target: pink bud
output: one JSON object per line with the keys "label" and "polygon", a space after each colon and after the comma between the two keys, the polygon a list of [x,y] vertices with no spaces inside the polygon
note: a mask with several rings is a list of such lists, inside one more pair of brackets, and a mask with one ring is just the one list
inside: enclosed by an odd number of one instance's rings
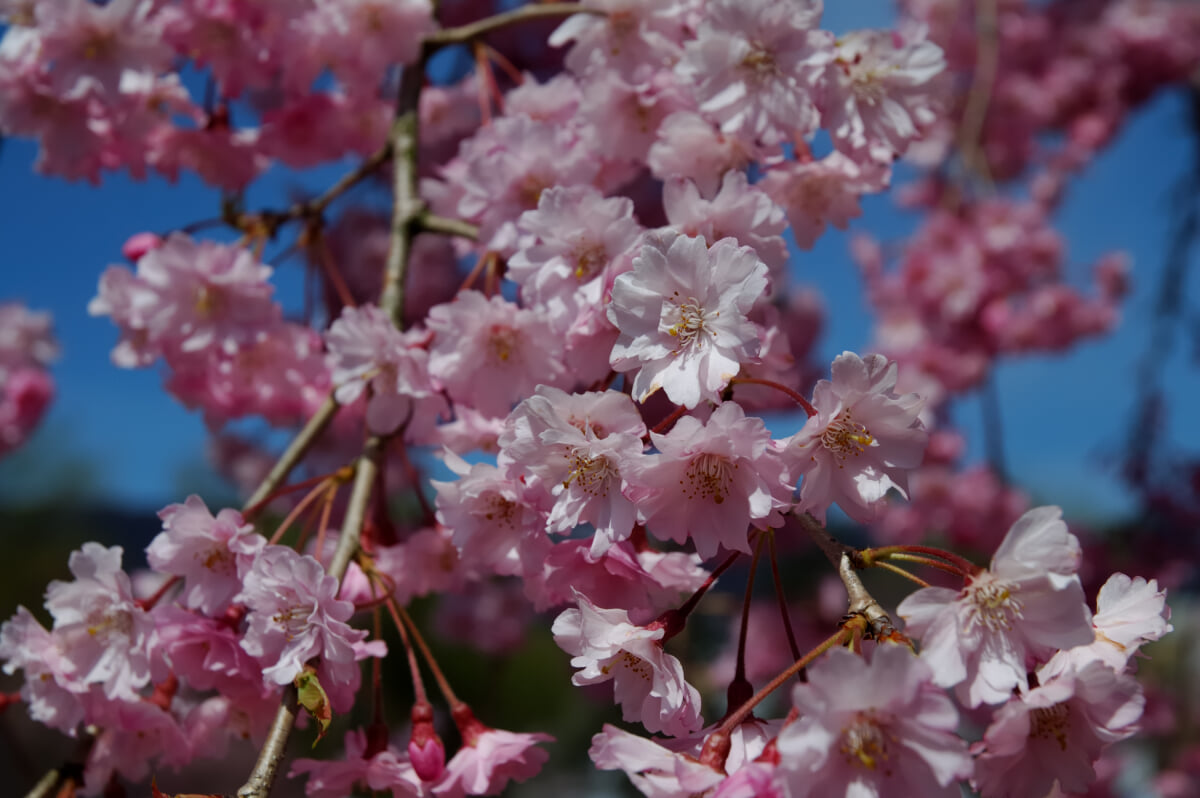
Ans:
{"label": "pink bud", "polygon": [[414,706],[412,712],[412,734],[408,747],[410,761],[418,777],[425,782],[433,782],[441,776],[445,768],[445,749],[433,726],[432,708],[426,701],[419,701]]}
{"label": "pink bud", "polygon": [[122,254],[130,261],[136,263],[142,256],[162,245],[162,239],[156,234],[149,232],[143,232],[130,236],[122,247]]}

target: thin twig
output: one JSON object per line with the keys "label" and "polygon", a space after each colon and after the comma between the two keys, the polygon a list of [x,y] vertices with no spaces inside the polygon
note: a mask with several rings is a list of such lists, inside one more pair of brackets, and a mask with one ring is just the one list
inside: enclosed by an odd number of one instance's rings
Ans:
{"label": "thin twig", "polygon": [[605,15],[604,11],[578,3],[546,3],[527,5],[464,25],[435,32],[425,39],[425,44],[433,50],[452,45],[463,44],[508,26],[535,19],[569,16],[579,13],[598,15]]}
{"label": "thin twig", "polygon": [[286,479],[333,418],[339,406],[337,401],[331,393],[326,400],[295,437],[259,486],[245,503],[246,513],[256,510]]}

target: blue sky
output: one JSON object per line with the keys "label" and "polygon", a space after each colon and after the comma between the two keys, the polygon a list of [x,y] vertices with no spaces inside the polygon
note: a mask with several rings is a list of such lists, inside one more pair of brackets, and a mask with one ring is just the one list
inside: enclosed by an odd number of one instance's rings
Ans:
{"label": "blue sky", "polygon": [[[193,492],[213,490],[214,479],[203,462],[207,433],[198,414],[187,411],[162,391],[159,370],[121,371],[108,361],[117,331],[106,318],[89,318],[85,309],[107,264],[121,262],[120,246],[130,234],[144,230],[164,231],[216,215],[219,196],[195,180],[134,182],[121,174],[109,176],[101,188],[41,178],[31,171],[37,150],[31,142],[9,139],[0,154],[0,301],[16,299],[53,312],[64,355],[54,368],[60,395],[30,446],[0,462],[0,501],[29,502],[63,488],[153,510]],[[1129,512],[1131,505],[1111,466],[1124,438],[1135,391],[1135,364],[1145,349],[1167,234],[1166,210],[1170,183],[1190,162],[1186,107],[1180,94],[1162,96],[1133,119],[1114,147],[1073,185],[1057,221],[1068,239],[1069,274],[1082,284],[1097,256],[1118,248],[1133,256],[1133,288],[1120,329],[1110,338],[1079,347],[1064,357],[1026,359],[1004,364],[997,374],[1011,474],[1041,502],[1061,503],[1080,518]],[[869,322],[856,269],[847,255],[847,235],[835,232],[823,238],[814,251],[795,255],[796,279],[816,286],[826,295],[827,323],[820,349],[828,359],[845,349],[861,350],[869,338]],[[1177,447],[1200,450],[1200,426],[1189,409],[1200,386],[1200,375],[1188,346],[1178,345],[1167,368],[1172,405],[1168,432]],[[866,202],[866,213],[850,230],[895,239],[913,226],[913,218],[894,209],[888,196]],[[273,171],[251,195],[250,207],[282,207],[296,179]],[[963,400],[956,417],[977,443],[980,413],[976,399]],[[280,265],[276,273],[281,297],[298,295],[299,265]],[[326,185],[347,167],[333,166],[303,177],[311,185]],[[832,3],[825,22],[835,30],[849,27]],[[882,24],[881,17],[856,16],[855,25]]]}

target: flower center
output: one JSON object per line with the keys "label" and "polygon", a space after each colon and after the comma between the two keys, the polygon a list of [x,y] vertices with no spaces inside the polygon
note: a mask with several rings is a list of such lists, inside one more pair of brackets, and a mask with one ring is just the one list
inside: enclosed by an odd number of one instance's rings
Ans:
{"label": "flower center", "polygon": [[501,363],[507,363],[518,343],[518,335],[513,328],[503,325],[495,325],[491,328],[488,343],[488,349],[494,361]]}
{"label": "flower center", "polygon": [[985,573],[965,588],[964,592],[972,607],[966,622],[966,631],[979,624],[991,632],[1011,631],[1015,620],[1022,617],[1022,603],[1013,593],[1013,585]]}
{"label": "flower center", "polygon": [[284,630],[287,640],[290,641],[307,630],[309,623],[309,619],[315,611],[315,605],[300,604],[296,606],[288,607],[272,616],[272,620]]}
{"label": "flower center", "polygon": [[1046,739],[1052,738],[1057,741],[1061,750],[1066,752],[1067,746],[1067,735],[1070,716],[1070,709],[1068,703],[1059,703],[1050,707],[1034,709],[1031,713],[1030,729],[1029,738]]}
{"label": "flower center", "polygon": [[514,518],[517,506],[515,502],[511,501],[499,494],[492,494],[487,500],[486,509],[484,513],[484,518],[489,521],[495,521],[511,529],[514,525]]}
{"label": "flower center", "polygon": [[859,713],[851,724],[843,728],[839,749],[848,764],[855,768],[874,771],[881,766],[888,773],[887,763],[889,758],[887,736],[872,713]]}
{"label": "flower center", "polygon": [[610,480],[619,477],[619,471],[604,455],[591,457],[584,447],[573,449],[569,457],[571,470],[567,478],[563,483],[563,487],[568,488],[573,481],[583,492],[593,496],[607,496]]}
{"label": "flower center", "polygon": [[710,499],[716,504],[722,504],[729,495],[734,473],[738,466],[722,456],[710,453],[703,453],[693,458],[680,482],[686,498]]}
{"label": "flower center", "polygon": [[755,78],[761,80],[777,73],[778,69],[776,61],[772,52],[759,42],[751,42],[749,51],[741,61],[741,66],[753,74]]}
{"label": "flower center", "polygon": [[[703,345],[704,335],[714,337],[713,332],[706,327],[711,318],[695,297],[690,297],[684,302],[677,292],[673,293],[671,300],[673,307],[674,322],[665,332],[679,340],[679,347],[676,351]],[[711,314],[713,319],[719,316],[719,311]]]}
{"label": "flower center", "polygon": [[868,447],[874,444],[875,440],[865,426],[855,421],[850,410],[846,408],[834,418],[827,426],[821,437],[822,445],[840,459],[844,460],[847,456],[858,456]]}
{"label": "flower center", "polygon": [[576,252],[576,266],[573,272],[575,278],[581,282],[591,279],[607,262],[607,254],[602,244],[591,243]]}

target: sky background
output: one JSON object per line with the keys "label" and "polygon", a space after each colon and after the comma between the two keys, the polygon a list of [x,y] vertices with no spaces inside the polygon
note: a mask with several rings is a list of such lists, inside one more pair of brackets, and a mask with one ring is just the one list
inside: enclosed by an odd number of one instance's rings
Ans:
{"label": "sky background", "polygon": [[[220,490],[203,454],[208,435],[200,415],[184,408],[161,389],[163,375],[158,369],[120,370],[108,360],[118,332],[107,318],[89,318],[86,309],[106,265],[122,262],[120,247],[129,235],[146,230],[165,231],[217,215],[219,193],[186,176],[174,185],[158,178],[136,183],[123,174],[108,175],[100,188],[43,178],[33,172],[37,145],[26,140],[4,140],[0,160],[0,301],[17,300],[53,313],[63,355],[53,368],[59,395],[41,428],[25,448],[0,461],[0,502],[10,505],[33,503],[64,493],[154,511],[191,493]],[[1170,187],[1192,161],[1185,99],[1178,93],[1162,95],[1132,118],[1117,142],[1072,187],[1055,221],[1067,240],[1068,275],[1076,284],[1087,284],[1091,266],[1105,252],[1122,249],[1132,255],[1132,288],[1120,327],[1109,338],[1079,346],[1063,356],[1009,361],[995,377],[1002,404],[1007,458],[1012,477],[1040,503],[1059,503],[1081,521],[1132,514],[1135,506],[1115,474],[1115,461],[1127,433],[1135,391],[1136,365],[1146,348],[1167,241]],[[797,281],[815,286],[825,295],[827,322],[819,346],[826,363],[846,348],[862,352],[869,339],[869,323],[858,273],[848,255],[848,235],[833,230],[809,253],[795,253],[793,270]],[[1169,436],[1177,448],[1200,452],[1200,423],[1194,415],[1200,380],[1194,348],[1180,340],[1169,357],[1166,382],[1170,399]],[[350,167],[349,161],[297,177],[275,168],[250,191],[247,208],[282,207],[297,184],[321,189]],[[913,227],[915,218],[894,208],[890,194],[868,200],[849,233],[866,232],[882,240],[897,239]],[[829,4],[825,24],[834,31],[887,23],[881,2],[850,20],[842,4]],[[982,458],[979,401],[970,396],[957,407],[956,418],[971,440],[970,461]],[[297,261],[276,265],[277,295],[296,308],[302,269]],[[1198,296],[1194,273],[1188,296]]]}

